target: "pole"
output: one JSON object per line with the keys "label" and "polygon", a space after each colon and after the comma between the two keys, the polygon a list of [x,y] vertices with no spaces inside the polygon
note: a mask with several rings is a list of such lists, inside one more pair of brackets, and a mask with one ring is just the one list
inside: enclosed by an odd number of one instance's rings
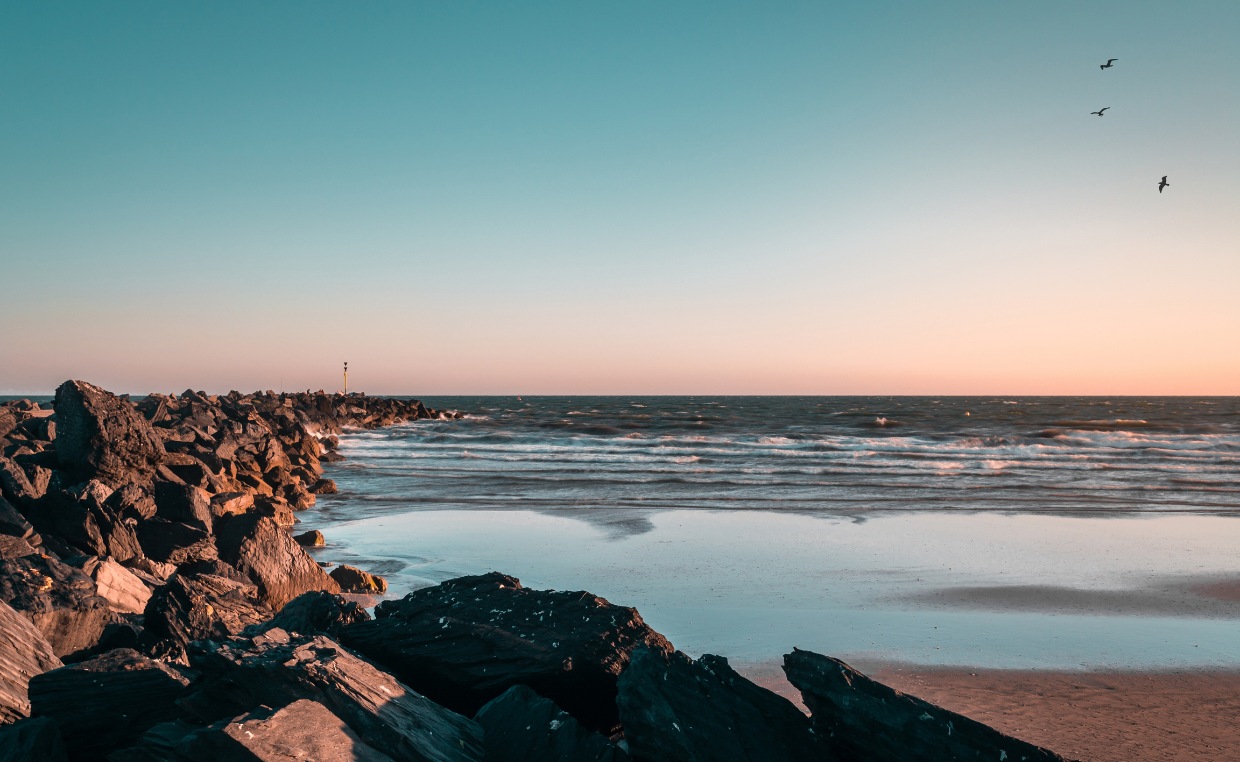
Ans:
{"label": "pole", "polygon": [[346,361],[344,364],[344,392],[346,396],[348,393],[348,389],[347,376],[348,372],[347,367],[348,363]]}

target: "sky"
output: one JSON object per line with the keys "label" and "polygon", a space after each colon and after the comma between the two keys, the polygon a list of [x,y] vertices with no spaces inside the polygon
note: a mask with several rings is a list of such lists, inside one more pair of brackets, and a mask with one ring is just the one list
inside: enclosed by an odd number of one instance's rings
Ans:
{"label": "sky", "polygon": [[120,392],[341,389],[341,363],[350,362],[350,389],[376,394],[1240,394],[1240,3],[408,2],[0,3],[0,394],[46,393],[73,377]]}

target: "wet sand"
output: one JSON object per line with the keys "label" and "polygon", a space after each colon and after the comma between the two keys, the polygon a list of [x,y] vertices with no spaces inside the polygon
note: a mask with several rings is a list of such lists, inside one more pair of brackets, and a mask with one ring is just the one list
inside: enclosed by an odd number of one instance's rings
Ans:
{"label": "wet sand", "polygon": [[[1045,747],[1071,759],[1104,762],[1131,762],[1135,760],[1240,760],[1240,671],[1154,673],[1142,672],[1106,673],[929,668],[910,665],[855,665],[867,674],[894,688],[991,725],[1004,732]],[[788,683],[776,664],[736,665],[741,673],[803,707],[796,689]]]}

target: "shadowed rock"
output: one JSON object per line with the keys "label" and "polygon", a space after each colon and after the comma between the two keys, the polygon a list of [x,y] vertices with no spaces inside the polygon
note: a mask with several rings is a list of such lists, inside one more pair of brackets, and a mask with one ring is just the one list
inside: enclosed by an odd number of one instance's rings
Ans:
{"label": "shadowed rock", "polygon": [[303,593],[316,590],[339,594],[340,588],[302,548],[270,518],[251,513],[229,519],[217,540],[221,558],[249,577],[258,587],[260,597],[274,610],[278,611],[287,603]]}
{"label": "shadowed rock", "polygon": [[251,637],[278,628],[290,633],[306,634],[323,633],[334,639],[343,625],[372,620],[371,616],[361,604],[347,600],[340,596],[320,591],[311,591],[303,594],[284,606],[280,613],[269,620],[246,628],[245,635]]}
{"label": "shadowed rock", "polygon": [[739,676],[722,656],[704,655],[698,662],[679,652],[669,654],[638,648],[627,669],[620,677],[617,701],[628,747],[634,757],[665,762],[800,760],[833,760],[809,719],[789,701]]}
{"label": "shadowed rock", "polygon": [[4,603],[0,601],[0,724],[10,723],[29,716],[28,683],[32,676],[62,666],[61,662],[54,654],[51,647],[31,622]]}
{"label": "shadowed rock", "polygon": [[975,759],[1038,762],[1064,762],[1064,758],[1050,751],[1004,734],[984,724],[898,691],[866,677],[839,660],[807,651],[796,650],[784,657],[784,670],[790,682],[800,690],[805,704],[811,710],[815,731],[824,738],[837,759],[861,762],[935,762],[952,759],[971,760]]}
{"label": "shadowed rock", "polygon": [[18,558],[0,560],[0,598],[34,625],[52,647],[56,656],[61,658],[92,647],[98,642],[105,628],[113,619],[108,602],[96,594],[96,585],[86,574],[61,562],[37,554]]}
{"label": "shadowed rock", "polygon": [[300,545],[304,547],[322,547],[326,545],[324,535],[319,530],[312,530],[294,536],[295,541]]}
{"label": "shadowed rock", "polygon": [[180,703],[198,722],[211,723],[264,707],[285,706],[301,698],[319,702],[342,720],[367,744],[395,760],[415,762],[460,762],[482,760],[481,729],[471,720],[438,706],[323,636],[291,638],[282,630],[274,629],[248,642],[200,643],[191,650],[192,664],[204,673],[199,689]]}
{"label": "shadowed rock", "polygon": [[157,516],[168,520],[185,524],[210,532],[213,524],[210,496],[203,490],[194,486],[163,481],[155,481],[154,497],[157,508]]}
{"label": "shadowed rock", "polygon": [[59,730],[54,722],[46,717],[19,721],[12,725],[0,728],[0,762],[67,762],[67,755]]}
{"label": "shadowed rock", "polygon": [[132,745],[141,733],[155,724],[172,720],[180,714],[175,702],[184,692],[190,680],[176,669],[127,649],[117,649],[85,662],[56,669],[31,678],[30,695],[32,716],[52,718],[58,724],[70,758],[84,762],[103,759],[110,751]]}
{"label": "shadowed rock", "polygon": [[483,707],[474,719],[483,728],[487,762],[542,762],[547,759],[562,762],[627,762],[628,756],[602,735],[587,731],[570,715],[526,686],[517,684]]}
{"label": "shadowed rock", "polygon": [[471,714],[515,684],[526,684],[573,715],[589,729],[611,732],[618,720],[615,704],[616,681],[634,648],[642,645],[670,653],[672,645],[643,622],[636,609],[617,606],[586,592],[536,591],[522,588],[518,580],[496,572],[480,576],[464,577],[411,593],[401,600],[381,603],[376,609],[377,620],[342,627],[340,641],[389,668],[418,691],[456,711]]}
{"label": "shadowed rock", "polygon": [[33,527],[15,507],[2,497],[0,497],[0,534],[26,539],[34,539],[35,532]]}
{"label": "shadowed rock", "polygon": [[141,522],[137,528],[137,537],[145,556],[158,562],[179,565],[196,561],[209,561],[218,558],[218,553],[214,539],[210,533],[200,527],[166,520],[161,518],[155,518]]}
{"label": "shadowed rock", "polygon": [[162,439],[154,432],[150,424],[127,402],[98,387],[79,381],[67,381],[57,388],[54,404],[58,423],[56,447],[61,463],[72,470],[79,479],[97,478],[113,487],[132,482],[148,482],[165,454]]}
{"label": "shadowed rock", "polygon": [[0,559],[7,559],[40,554],[27,541],[18,537],[0,534]]}
{"label": "shadowed rock", "polygon": [[301,699],[277,711],[265,708],[216,724],[188,735],[177,744],[176,753],[187,762],[215,762],[222,760],[241,762],[273,762],[294,757],[312,762],[391,762],[392,758],[376,750],[361,740],[353,730],[320,702]]}
{"label": "shadowed rock", "polygon": [[[179,653],[192,641],[204,639],[221,640],[240,633],[248,626],[264,622],[272,617],[272,610],[256,597],[256,588],[252,585],[209,574],[191,576],[176,574],[151,596],[146,606],[142,642],[145,647],[159,653]],[[170,641],[161,649],[154,649],[161,641]],[[177,648],[169,650],[169,644],[175,644]]]}

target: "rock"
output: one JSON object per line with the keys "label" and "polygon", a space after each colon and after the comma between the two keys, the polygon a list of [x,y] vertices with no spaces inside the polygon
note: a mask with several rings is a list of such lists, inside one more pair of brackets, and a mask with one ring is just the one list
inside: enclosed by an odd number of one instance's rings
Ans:
{"label": "rock", "polygon": [[191,681],[177,669],[127,649],[117,649],[85,662],[49,671],[32,678],[30,686],[31,716],[52,718],[60,729],[69,756],[76,761],[102,760],[110,751],[132,745],[141,733],[156,724],[179,718],[180,712],[176,703]]}
{"label": "rock", "polygon": [[20,721],[12,725],[0,727],[0,762],[67,762],[66,750],[59,730],[52,720],[45,718],[37,718]]}
{"label": "rock", "polygon": [[252,513],[231,518],[224,526],[218,539],[220,557],[246,575],[258,586],[260,598],[277,612],[288,602],[305,592],[320,590],[332,593],[340,593],[339,584],[326,574],[302,548],[270,518]]}
{"label": "rock", "polygon": [[294,540],[300,545],[304,547],[322,547],[326,545],[324,536],[319,530],[311,530],[298,535],[294,536]]}
{"label": "rock", "polygon": [[202,730],[201,726],[188,723],[182,720],[174,720],[170,722],[156,724],[141,734],[133,746],[113,752],[107,756],[108,762],[186,762],[176,751],[177,744],[192,733]]}
{"label": "rock", "polygon": [[293,513],[293,507],[283,498],[260,496],[255,498],[253,512],[260,516],[265,516],[274,520],[279,527],[286,529],[293,527],[297,521]]}
{"label": "rock", "polygon": [[321,458],[321,462],[329,463],[338,462],[346,460],[346,457],[334,451],[328,451],[323,454]]}
{"label": "rock", "polygon": [[199,487],[157,480],[154,485],[154,497],[157,508],[157,517],[199,528],[207,532],[212,532],[213,522],[210,496]]}
{"label": "rock", "polygon": [[202,528],[159,518],[155,518],[140,523],[137,528],[137,536],[143,552],[145,556],[160,562],[176,565],[202,560],[211,560],[218,557],[216,545],[211,534]]}
{"label": "rock", "polygon": [[15,415],[11,408],[7,407],[0,407],[0,437],[5,437],[17,427],[17,420]]}
{"label": "rock", "polygon": [[23,506],[28,506],[41,496],[30,482],[25,472],[19,465],[9,458],[0,457],[0,488],[5,496]]}
{"label": "rock", "polygon": [[214,762],[218,760],[266,762],[296,758],[314,762],[392,762],[392,758],[365,744],[349,726],[319,702],[303,699],[294,702],[275,712],[265,707],[233,719],[221,722],[187,736],[176,745],[176,752],[188,762]]}
{"label": "rock", "polygon": [[254,505],[253,496],[247,493],[239,492],[225,492],[211,496],[211,514],[218,519],[223,517],[243,514],[251,510]]}
{"label": "rock", "polygon": [[547,759],[562,762],[627,762],[628,756],[602,735],[585,730],[572,716],[524,685],[516,685],[482,707],[474,719],[483,728],[487,762],[542,762]]}
{"label": "rock", "polygon": [[156,502],[146,488],[131,483],[118,489],[106,500],[106,505],[120,516],[140,520],[148,519],[155,516],[157,509]]}
{"label": "rock", "polygon": [[323,591],[314,591],[302,594],[287,604],[269,621],[247,627],[244,633],[249,638],[276,628],[304,635],[322,633],[335,638],[343,625],[372,620],[370,614],[358,603]]}
{"label": "rock", "polygon": [[323,636],[291,638],[280,629],[254,639],[248,648],[243,642],[197,644],[191,652],[192,664],[203,672],[199,690],[182,700],[180,705],[199,722],[209,723],[248,712],[260,706],[285,706],[299,699],[317,700],[343,721],[367,744],[395,760],[453,762],[482,759],[481,729],[471,720],[443,709]]}
{"label": "rock", "polygon": [[40,532],[60,537],[87,554],[101,556],[110,555],[122,561],[139,554],[141,550],[134,529],[135,520],[122,518],[105,505],[113,491],[97,479],[67,489],[50,491],[29,513],[32,522]]}
{"label": "rock", "polygon": [[309,491],[314,494],[337,494],[338,491],[336,483],[330,479],[320,479],[312,485]]}
{"label": "rock", "polygon": [[784,657],[784,670],[790,682],[799,689],[806,705],[811,710],[815,731],[825,740],[836,759],[882,762],[929,762],[948,759],[1025,760],[1032,762],[1064,762],[1062,757],[1050,751],[1006,735],[986,725],[890,688],[861,674],[839,660],[807,651],[795,650]]}
{"label": "rock", "polygon": [[177,571],[177,567],[171,564],[155,561],[144,556],[140,556],[128,560],[124,563],[130,568],[147,574],[158,580],[166,580]]}
{"label": "rock", "polygon": [[387,582],[382,577],[368,573],[354,567],[342,564],[331,571],[330,576],[339,583],[342,592],[376,594],[386,593],[387,589]]}
{"label": "rock", "polygon": [[22,538],[0,534],[0,559],[8,559],[40,554],[35,549]]}
{"label": "rock", "polygon": [[0,599],[34,624],[51,646],[56,656],[62,658],[94,646],[113,617],[107,601],[96,594],[95,582],[82,572],[56,560],[38,555],[0,560]]}
{"label": "rock", "polygon": [[[256,597],[256,588],[224,577],[206,574],[189,576],[179,573],[170,578],[164,586],[152,594],[146,605],[142,641],[144,648],[159,653],[180,653],[192,641],[204,639],[223,640],[240,633],[248,626],[264,622],[272,617],[272,610]],[[154,649],[162,641],[170,641],[159,650]]]}
{"label": "rock", "polygon": [[95,386],[79,381],[67,381],[56,390],[55,405],[57,424],[56,448],[61,462],[72,469],[82,479],[97,478],[114,487],[133,482],[142,483],[149,481],[165,454],[162,439],[155,434],[150,424],[127,402]]}
{"label": "rock", "polygon": [[21,538],[30,538],[35,535],[34,528],[15,507],[2,497],[0,497],[0,534]]}
{"label": "rock", "polygon": [[29,716],[28,685],[31,676],[63,666],[40,632],[31,622],[4,603],[0,601],[0,725],[10,723]]}
{"label": "rock", "polygon": [[142,614],[152,593],[141,579],[111,558],[91,559],[95,561],[82,569],[95,581],[98,595],[106,599],[113,611]]}
{"label": "rock", "polygon": [[807,717],[789,701],[737,674],[723,657],[704,655],[698,662],[679,652],[668,654],[648,649],[634,650],[628,669],[620,675],[617,703],[630,753],[636,758],[672,762],[706,760],[752,761],[767,760],[833,760]]}
{"label": "rock", "polygon": [[618,721],[615,703],[617,677],[627,664],[630,652],[642,645],[670,653],[672,645],[645,623],[635,609],[617,606],[586,592],[535,591],[522,588],[517,579],[495,572],[480,576],[464,577],[414,592],[399,601],[382,602],[376,609],[377,620],[342,627],[340,641],[388,668],[426,696],[455,711],[473,716],[481,706],[516,684],[526,684],[567,711],[590,729],[610,732]]}

